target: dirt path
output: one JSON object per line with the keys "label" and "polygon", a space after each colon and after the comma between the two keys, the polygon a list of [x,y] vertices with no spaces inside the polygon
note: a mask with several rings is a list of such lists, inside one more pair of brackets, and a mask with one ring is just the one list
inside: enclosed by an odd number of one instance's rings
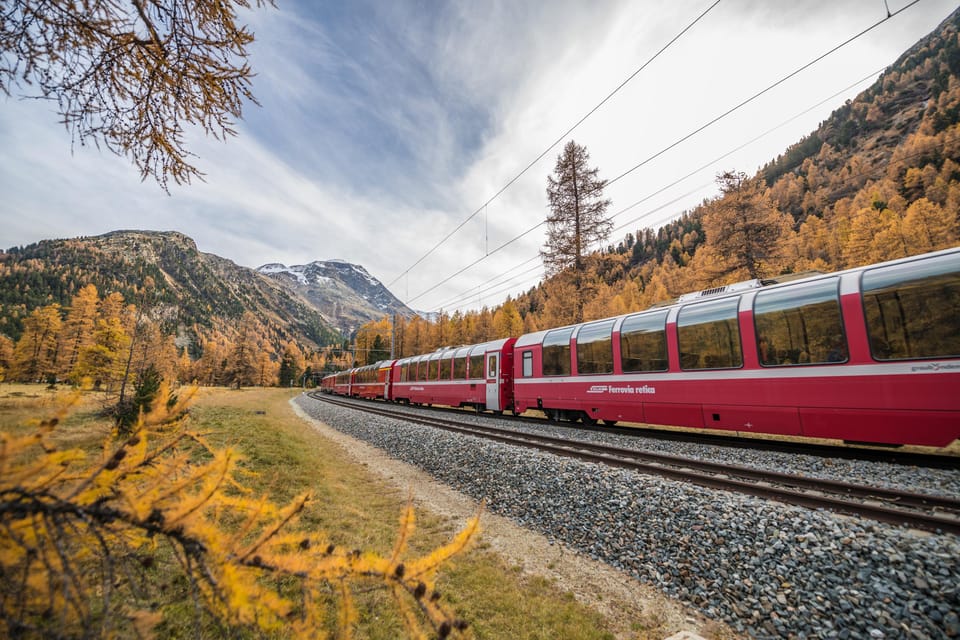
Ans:
{"label": "dirt path", "polygon": [[[696,633],[706,638],[735,638],[734,634],[723,625],[707,620],[699,613],[603,563],[595,561],[559,544],[550,542],[546,537],[521,527],[506,518],[485,512],[482,517],[482,539],[505,560],[528,574],[543,576],[554,581],[560,590],[571,592],[581,603],[598,611],[610,620],[617,639],[665,637],[684,631]],[[475,514],[478,506],[472,499],[436,481],[427,473],[390,457],[378,449],[344,434],[309,416],[291,399],[293,410],[326,438],[340,445],[346,454],[358,463],[364,465],[401,491],[411,493],[417,506],[461,522]]]}

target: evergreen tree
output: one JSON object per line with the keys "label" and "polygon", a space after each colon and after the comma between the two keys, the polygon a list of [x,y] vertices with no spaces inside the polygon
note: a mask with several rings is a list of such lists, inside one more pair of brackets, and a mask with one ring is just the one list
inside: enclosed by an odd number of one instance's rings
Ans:
{"label": "evergreen tree", "polygon": [[584,302],[586,295],[586,255],[591,245],[605,241],[611,232],[612,224],[604,215],[612,201],[603,198],[603,190],[608,181],[597,178],[599,169],[588,167],[589,154],[585,148],[570,140],[557,159],[553,175],[548,176],[547,194],[551,213],[547,216],[548,229],[547,242],[541,253],[548,276],[553,276],[570,269],[575,294],[573,322],[582,322]]}

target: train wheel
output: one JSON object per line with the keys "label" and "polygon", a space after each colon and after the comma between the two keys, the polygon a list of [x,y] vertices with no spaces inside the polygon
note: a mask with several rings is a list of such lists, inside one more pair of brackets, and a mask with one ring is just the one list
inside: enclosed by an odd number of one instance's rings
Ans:
{"label": "train wheel", "polygon": [[614,420],[606,420],[606,419],[602,421],[605,426],[612,427],[616,425],[618,421]]}
{"label": "train wheel", "polygon": [[581,412],[581,422],[586,426],[594,426],[597,424],[597,420],[591,416],[586,412]]}
{"label": "train wheel", "polygon": [[559,422],[559,415],[556,410],[548,409],[544,409],[543,411],[547,419],[552,422]]}

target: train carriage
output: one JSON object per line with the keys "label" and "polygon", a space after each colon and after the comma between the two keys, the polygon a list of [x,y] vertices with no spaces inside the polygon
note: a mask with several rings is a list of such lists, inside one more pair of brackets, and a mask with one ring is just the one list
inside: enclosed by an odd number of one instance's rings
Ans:
{"label": "train carriage", "polygon": [[347,370],[336,373],[333,388],[333,394],[344,396],[349,396],[351,392],[351,386],[353,375],[353,370]]}
{"label": "train carriage", "polygon": [[400,359],[393,366],[393,400],[415,404],[452,406],[456,407],[469,406],[497,412],[511,409],[513,404],[513,375],[512,348],[515,338],[508,338],[480,344],[439,350],[434,353]]}
{"label": "train carriage", "polygon": [[390,399],[390,377],[394,360],[383,360],[373,364],[352,369],[353,379],[349,395],[360,398],[375,399]]}
{"label": "train carriage", "polygon": [[321,379],[320,388],[321,393],[333,394],[336,382],[336,374],[330,374],[325,376]]}
{"label": "train carriage", "polygon": [[675,304],[638,313],[523,335],[514,344],[514,399],[516,413],[538,408],[554,419],[580,420],[586,423],[623,421],[836,439],[858,442],[944,446],[960,437],[960,267],[960,248],[832,274],[819,275],[787,282],[754,281],[684,296]]}

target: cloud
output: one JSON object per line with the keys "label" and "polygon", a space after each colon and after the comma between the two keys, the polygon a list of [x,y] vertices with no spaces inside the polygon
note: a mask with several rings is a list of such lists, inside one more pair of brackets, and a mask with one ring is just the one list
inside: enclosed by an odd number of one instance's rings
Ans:
{"label": "cloud", "polygon": [[[722,2],[568,136],[567,130],[711,4],[692,0],[657,6],[625,0],[536,2],[434,3],[427,9],[414,0],[385,3],[370,0],[346,3],[291,2],[246,14],[258,39],[251,49],[255,92],[262,106],[247,105],[236,137],[220,143],[192,131],[190,143],[207,181],[173,189],[170,197],[150,181],[142,183],[129,161],[90,147],[70,148],[69,137],[46,104],[9,98],[0,103],[0,192],[0,246],[9,247],[47,238],[97,234],[119,228],[176,229],[194,238],[201,249],[252,267],[267,262],[302,263],[334,256],[362,264],[404,299],[412,298],[539,223],[546,214],[545,186],[562,144],[571,138],[587,147],[603,178],[623,177],[609,187],[613,213],[643,201],[614,220],[617,225],[639,218],[618,233],[659,224],[710,195],[712,178],[720,169],[754,170],[811,131],[861,85],[798,118],[800,112],[892,61],[955,8],[944,0],[927,1],[684,142],[678,140],[880,18],[878,5],[854,1],[778,4],[754,1]],[[545,236],[539,228],[413,303],[429,310],[535,258]],[[709,162],[792,117],[795,121],[715,164]],[[476,211],[463,228],[406,275],[397,277]],[[495,304],[498,296],[470,295],[474,303]],[[706,164],[699,173],[658,194],[661,189]],[[544,157],[519,178],[518,174],[546,149]]]}

